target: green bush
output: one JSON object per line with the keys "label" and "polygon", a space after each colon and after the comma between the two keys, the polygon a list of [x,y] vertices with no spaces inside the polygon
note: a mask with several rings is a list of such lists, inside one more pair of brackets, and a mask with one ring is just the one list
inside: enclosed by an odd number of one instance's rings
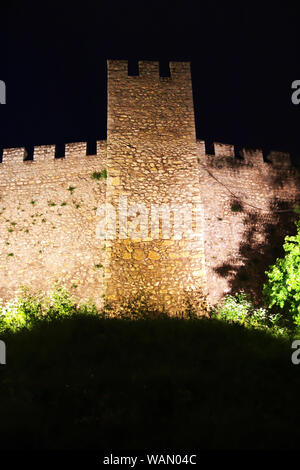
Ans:
{"label": "green bush", "polygon": [[281,315],[272,313],[267,308],[255,306],[250,296],[242,291],[234,295],[228,295],[213,309],[210,314],[212,318],[217,318],[224,321],[232,323],[237,323],[249,328],[269,330],[274,334],[282,334],[286,332],[282,324],[282,320]]}
{"label": "green bush", "polygon": [[98,313],[95,305],[91,303],[87,303],[78,305],[64,287],[57,286],[47,295],[44,293],[33,293],[29,290],[24,288],[19,293],[16,298],[3,304],[1,301],[0,306],[0,332],[8,330],[15,332],[21,329],[30,329],[38,322],[44,321],[48,322],[74,316],[77,314],[86,314],[93,315]]}
{"label": "green bush", "polygon": [[297,329],[300,329],[300,220],[296,222],[297,230],[297,234],[294,236],[286,236],[283,248],[286,253],[283,258],[278,258],[275,263],[266,273],[268,280],[263,289],[263,293],[268,302],[269,308],[277,307],[280,312],[287,314],[291,317]]}
{"label": "green bush", "polygon": [[[144,300],[136,298],[128,301],[118,307],[105,302],[104,306],[100,312],[93,303],[77,303],[76,299],[63,287],[56,285],[48,295],[42,292],[34,293],[27,289],[23,289],[16,298],[3,304],[0,300],[0,332],[9,331],[15,332],[22,329],[30,329],[39,322],[51,322],[80,315],[96,315],[100,318],[118,318],[124,320],[145,320],[170,318],[168,313],[163,310],[159,311]],[[234,296],[228,295],[215,307],[210,312],[210,317],[223,321],[242,325],[248,328],[266,330],[275,335],[280,335],[290,333],[282,321],[282,315],[271,313],[271,310],[263,307],[256,307],[249,296],[242,291]],[[196,314],[192,305],[187,302],[185,309],[177,318],[201,321],[201,317]]]}
{"label": "green bush", "polygon": [[38,296],[34,296],[28,292],[23,291],[14,299],[3,304],[1,298],[0,311],[0,332],[7,330],[16,331],[23,328],[29,328],[41,317],[43,312],[42,307],[42,300]]}

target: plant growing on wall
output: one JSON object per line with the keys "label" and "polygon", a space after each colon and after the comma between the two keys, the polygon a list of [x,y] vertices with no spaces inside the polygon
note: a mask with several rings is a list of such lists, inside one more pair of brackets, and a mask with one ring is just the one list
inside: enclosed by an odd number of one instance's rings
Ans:
{"label": "plant growing on wall", "polygon": [[235,204],[234,202],[231,206],[231,211],[234,212],[240,212],[242,211],[242,207],[240,203],[236,202]]}
{"label": "plant growing on wall", "polygon": [[102,179],[106,179],[107,177],[107,171],[108,170],[104,169],[100,172],[93,172],[91,176],[92,178],[93,179],[98,180]]}

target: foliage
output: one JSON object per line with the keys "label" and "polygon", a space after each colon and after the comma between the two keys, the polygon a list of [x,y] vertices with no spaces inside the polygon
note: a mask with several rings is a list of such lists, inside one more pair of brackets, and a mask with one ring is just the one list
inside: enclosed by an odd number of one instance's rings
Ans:
{"label": "foliage", "polygon": [[52,291],[47,295],[44,293],[34,293],[24,287],[18,294],[16,298],[3,304],[2,299],[0,305],[0,332],[8,330],[15,332],[21,329],[31,329],[37,322],[49,322],[54,320],[58,320],[73,316],[77,314],[97,314],[96,306],[91,303],[78,305],[64,287],[56,285]]}
{"label": "foliage", "polygon": [[227,295],[211,312],[211,317],[220,319],[227,322],[239,324],[249,328],[268,330],[274,334],[282,334],[286,332],[283,326],[282,316],[278,314],[275,314],[266,308],[262,307],[256,307],[253,303],[251,297],[242,291],[234,295]]}
{"label": "foliage", "polygon": [[[171,319],[170,315],[163,309],[159,310],[142,298],[132,298],[120,305],[111,304],[105,301],[104,307],[100,310],[92,303],[80,303],[63,287],[56,285],[49,294],[33,292],[25,288],[19,292],[16,298],[3,304],[0,300],[0,332],[11,331],[15,332],[22,329],[30,329],[38,323],[43,322],[50,322],[75,317],[79,314],[88,315],[95,315],[100,319],[120,319],[130,321],[138,320]],[[225,322],[243,325],[247,328],[264,330],[276,335],[288,333],[282,320],[282,315],[272,313],[268,308],[254,306],[250,297],[243,292],[234,295],[228,295],[215,307],[209,313],[209,317]],[[175,318],[189,320],[202,321],[206,317],[198,314],[194,304],[187,301],[184,310]],[[203,312],[206,311],[204,304],[200,302]]]}
{"label": "foliage", "polygon": [[100,172],[93,172],[91,176],[92,178],[93,179],[98,180],[103,179],[107,179],[107,171],[108,170],[104,169]]}
{"label": "foliage", "polygon": [[277,307],[280,312],[287,314],[292,318],[297,329],[300,329],[300,220],[296,222],[297,230],[297,234],[294,236],[286,236],[283,248],[286,254],[283,258],[278,258],[275,263],[266,273],[268,280],[263,289],[263,293],[268,302],[269,308]]}

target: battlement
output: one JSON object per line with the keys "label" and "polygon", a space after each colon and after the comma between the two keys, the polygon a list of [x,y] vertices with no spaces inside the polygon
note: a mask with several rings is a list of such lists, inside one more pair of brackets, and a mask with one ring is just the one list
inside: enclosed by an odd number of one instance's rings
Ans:
{"label": "battlement", "polygon": [[27,164],[34,163],[56,161],[62,159],[70,160],[69,159],[89,158],[95,156],[106,156],[106,140],[93,142],[91,146],[92,154],[90,151],[88,142],[82,142],[68,143],[60,145],[47,145],[35,146],[31,149],[25,147],[2,149],[2,163],[0,163],[0,169],[2,166],[11,165]]}
{"label": "battlement", "polygon": [[120,78],[138,79],[138,77],[146,79],[167,79],[174,80],[190,79],[190,62],[184,61],[171,61],[167,63],[164,63],[165,68],[169,68],[169,76],[165,76],[162,72],[162,64],[158,61],[152,61],[144,60],[136,61],[135,74],[131,75],[129,69],[129,61],[125,60],[107,60],[108,76],[115,79]]}
{"label": "battlement", "polygon": [[[70,159],[87,158],[95,156],[106,157],[107,144],[106,140],[95,141],[93,154],[88,152],[88,142],[78,142],[68,143],[61,145],[48,145],[34,146],[31,157],[33,157],[27,160],[28,152],[25,147],[8,148],[2,150],[2,161],[0,165],[14,165],[22,163],[26,164],[34,162],[41,162],[54,161],[62,159]],[[263,165],[265,166],[269,165],[274,168],[292,168],[291,158],[289,153],[275,150],[271,150],[264,157],[264,151],[260,149],[241,147],[237,148],[232,144],[217,142],[213,142],[202,140],[197,140],[196,143],[198,151],[197,155],[204,158],[203,162],[224,159],[223,157],[231,157],[226,160],[230,163],[231,159],[242,161],[249,166]]]}
{"label": "battlement", "polygon": [[224,161],[224,156],[226,162],[230,165],[231,162],[239,162],[248,166],[263,166],[267,167],[268,165],[273,168],[284,169],[292,168],[293,167],[289,153],[275,150],[271,150],[267,153],[262,150],[264,149],[254,148],[248,148],[231,144],[216,142],[212,142],[208,140],[197,140],[198,155],[202,160],[203,163],[214,163],[216,166],[220,161]]}

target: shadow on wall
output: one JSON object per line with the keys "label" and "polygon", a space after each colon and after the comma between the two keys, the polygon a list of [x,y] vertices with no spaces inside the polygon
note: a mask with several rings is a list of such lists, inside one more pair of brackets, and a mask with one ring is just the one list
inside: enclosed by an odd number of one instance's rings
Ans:
{"label": "shadow on wall", "polygon": [[275,198],[271,200],[268,213],[264,212],[259,212],[251,209],[247,210],[247,206],[243,206],[242,201],[235,199],[231,207],[238,208],[244,213],[243,223],[245,228],[242,240],[239,247],[238,255],[219,266],[214,269],[220,276],[227,279],[229,289],[230,293],[234,293],[242,289],[251,295],[255,301],[259,302],[261,298],[262,287],[266,280],[265,272],[276,259],[284,255],[283,245],[285,236],[296,234],[296,227],[294,222],[298,217],[294,210],[295,201]]}

